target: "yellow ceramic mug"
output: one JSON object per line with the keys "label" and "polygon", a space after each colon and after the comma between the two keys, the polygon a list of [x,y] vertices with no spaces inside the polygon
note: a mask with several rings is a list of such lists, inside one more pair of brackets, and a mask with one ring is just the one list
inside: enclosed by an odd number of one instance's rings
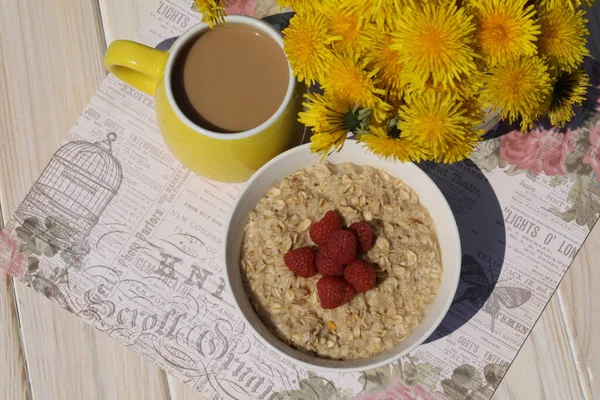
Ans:
{"label": "yellow ceramic mug", "polygon": [[[243,132],[226,134],[214,132],[194,123],[184,115],[175,100],[172,88],[172,75],[175,71],[174,64],[178,54],[190,41],[194,39],[204,30],[209,29],[206,24],[198,24],[180,36],[168,53],[135,42],[120,40],[115,41],[108,47],[104,60],[105,67],[116,76],[137,89],[154,96],[158,122],[166,144],[180,162],[200,175],[215,180],[227,182],[243,182],[270,159],[301,142],[302,138],[302,131],[297,122],[297,114],[301,109],[302,98],[305,88],[295,80],[290,67],[288,88],[284,100],[275,113],[266,121],[257,127]],[[243,16],[227,16],[226,23],[248,25],[272,38],[283,48],[282,36],[274,27],[260,20]]]}

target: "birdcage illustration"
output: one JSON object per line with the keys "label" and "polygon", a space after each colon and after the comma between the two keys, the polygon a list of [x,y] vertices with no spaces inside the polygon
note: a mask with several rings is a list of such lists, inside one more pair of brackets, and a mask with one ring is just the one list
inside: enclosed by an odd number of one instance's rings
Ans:
{"label": "birdcage illustration", "polygon": [[37,219],[41,230],[51,228],[53,239],[63,248],[68,248],[83,242],[97,223],[103,212],[116,194],[122,182],[123,177],[121,165],[112,153],[112,144],[118,136],[112,132],[107,135],[107,140],[92,143],[85,141],[74,141],[61,146],[56,152],[15,213],[16,220],[21,224],[28,219]]}

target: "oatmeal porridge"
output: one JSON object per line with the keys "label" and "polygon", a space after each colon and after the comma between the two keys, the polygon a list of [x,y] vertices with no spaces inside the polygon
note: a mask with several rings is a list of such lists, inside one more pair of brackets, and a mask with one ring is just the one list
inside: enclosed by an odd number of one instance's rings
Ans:
{"label": "oatmeal porridge", "polygon": [[[346,360],[365,358],[390,348],[405,338],[422,320],[434,298],[441,281],[442,267],[434,223],[415,192],[401,181],[380,170],[367,166],[363,167],[348,163],[337,165],[321,163],[294,173],[270,189],[250,215],[243,240],[241,262],[243,282],[254,310],[273,333],[285,342],[299,350],[325,358]],[[304,278],[296,275],[284,264],[283,255],[291,249],[313,245],[308,233],[311,224],[317,221],[329,210],[335,210],[346,226],[358,222],[366,222],[371,226],[374,236],[374,246],[361,258],[372,264],[376,270],[377,279],[375,287],[365,293],[357,293],[350,302],[334,309],[321,308],[316,288],[319,276]]]}

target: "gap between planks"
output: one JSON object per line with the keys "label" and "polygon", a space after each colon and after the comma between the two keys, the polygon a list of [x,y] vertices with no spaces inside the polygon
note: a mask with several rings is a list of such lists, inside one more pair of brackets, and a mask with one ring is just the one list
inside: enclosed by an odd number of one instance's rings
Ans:
{"label": "gap between planks", "polygon": [[[11,363],[13,365],[7,365],[6,370],[3,376],[5,380],[4,395],[20,396],[14,400],[27,399],[32,399],[32,394],[27,361],[25,356],[23,338],[18,308],[15,295],[13,278],[3,274],[0,278],[0,299],[3,300],[4,308],[0,303],[0,309],[2,309],[4,316],[0,315],[0,318],[4,318],[8,325],[0,333],[0,341],[4,342],[0,345],[0,349],[4,346],[11,346],[11,349],[6,349],[6,355],[0,362]],[[0,203],[0,231],[4,226],[4,219],[2,213],[2,206]],[[14,371],[17,373],[10,373]]]}
{"label": "gap between planks", "polygon": [[[593,400],[590,390],[585,378],[587,377],[589,382],[589,377],[582,364],[578,359],[577,355],[575,339],[574,338],[574,334],[571,330],[567,321],[566,314],[568,309],[565,304],[564,296],[559,286],[557,290],[556,300],[559,305],[559,320],[562,325],[565,335],[565,339],[568,345],[570,357],[577,371],[577,381],[579,385],[579,388],[585,400]],[[586,267],[584,264],[580,267]]]}

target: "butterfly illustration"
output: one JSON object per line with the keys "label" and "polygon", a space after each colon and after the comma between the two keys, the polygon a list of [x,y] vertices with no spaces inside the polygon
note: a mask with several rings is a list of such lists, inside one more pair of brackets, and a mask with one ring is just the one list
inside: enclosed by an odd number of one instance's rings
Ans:
{"label": "butterfly illustration", "polygon": [[461,280],[469,286],[460,297],[453,301],[453,305],[461,302],[467,300],[475,307],[491,315],[491,331],[494,333],[495,321],[502,307],[511,309],[519,307],[526,303],[532,297],[532,292],[527,289],[515,287],[501,286],[495,286],[495,284],[491,284],[482,267],[473,257],[467,254],[463,257],[462,264]]}

